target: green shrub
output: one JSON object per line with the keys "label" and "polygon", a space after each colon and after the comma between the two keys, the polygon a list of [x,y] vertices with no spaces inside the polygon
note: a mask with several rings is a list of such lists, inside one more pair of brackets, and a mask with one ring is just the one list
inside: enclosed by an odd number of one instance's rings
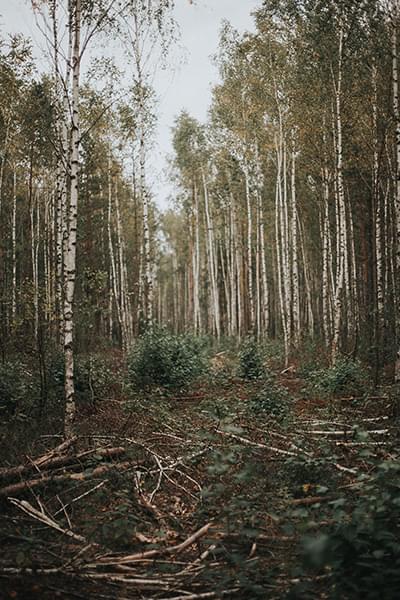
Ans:
{"label": "green shrub", "polygon": [[337,361],[333,366],[326,368],[321,368],[308,372],[307,378],[308,380],[307,390],[314,395],[330,396],[351,395],[363,395],[370,389],[370,376],[367,370],[358,361],[342,358]]}
{"label": "green shrub", "polygon": [[0,414],[12,414],[26,401],[32,402],[37,394],[33,375],[21,361],[8,361],[0,365]]}
{"label": "green shrub", "polygon": [[305,538],[303,544],[303,556],[307,567],[330,569],[333,580],[332,597],[337,598],[389,599],[398,597],[400,586],[400,460],[397,458],[379,463],[372,476],[361,475],[358,479],[358,492],[355,504],[348,510],[349,499],[344,497],[333,502],[332,526],[319,536]]}
{"label": "green shrub", "polygon": [[282,369],[284,365],[285,357],[285,348],[283,340],[278,338],[267,338],[262,341],[261,346],[263,355],[265,359],[265,363],[269,368],[274,369]]}
{"label": "green shrub", "polygon": [[270,376],[267,382],[254,398],[251,405],[254,412],[259,413],[265,413],[274,420],[279,421],[285,420],[289,416],[291,408],[290,402],[291,397],[287,389],[281,386]]}
{"label": "green shrub", "polygon": [[[116,378],[108,362],[102,357],[98,355],[76,356],[74,368],[75,374],[75,387],[76,399],[80,402],[94,401],[105,399],[116,382]],[[48,371],[47,378],[49,391],[54,393],[58,397],[63,394],[65,377],[64,358],[62,354],[58,352],[52,359],[48,367]]]}
{"label": "green shrub", "polygon": [[129,381],[139,389],[148,389],[152,387],[160,387],[176,389],[185,387],[195,379],[205,372],[207,363],[202,340],[192,336],[184,335],[173,335],[162,329],[153,329],[144,334],[137,342],[128,359],[128,367]]}
{"label": "green shrub", "polygon": [[253,380],[262,378],[265,372],[263,357],[260,347],[255,338],[251,337],[247,337],[242,344],[239,353],[239,363],[238,376],[246,380]]}

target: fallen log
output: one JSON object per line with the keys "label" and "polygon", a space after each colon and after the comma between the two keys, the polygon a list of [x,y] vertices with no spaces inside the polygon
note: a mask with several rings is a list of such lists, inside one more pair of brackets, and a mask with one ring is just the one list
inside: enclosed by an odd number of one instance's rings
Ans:
{"label": "fallen log", "polygon": [[91,459],[94,455],[99,456],[102,458],[112,458],[120,456],[125,453],[125,448],[121,447],[115,448],[103,448],[86,451],[76,455],[58,456],[52,457],[48,456],[44,462],[43,457],[26,465],[20,465],[7,469],[0,469],[0,478],[5,480],[23,476],[35,472],[39,474],[44,471],[51,470],[66,466],[71,466]]}
{"label": "fallen log", "polygon": [[60,475],[49,475],[9,485],[0,489],[0,498],[18,495],[28,490],[35,489],[42,487],[48,484],[69,481],[84,481],[102,476],[106,473],[113,470],[122,471],[126,470],[129,468],[140,466],[129,461],[121,463],[113,463],[99,466],[93,469],[77,473],[71,473]]}
{"label": "fallen log", "polygon": [[198,530],[185,540],[179,544],[170,547],[154,549],[126,556],[118,557],[107,557],[103,559],[99,559],[95,566],[103,565],[104,566],[123,565],[143,560],[144,559],[167,555],[176,555],[182,552],[189,547],[206,534],[212,525],[211,521]]}

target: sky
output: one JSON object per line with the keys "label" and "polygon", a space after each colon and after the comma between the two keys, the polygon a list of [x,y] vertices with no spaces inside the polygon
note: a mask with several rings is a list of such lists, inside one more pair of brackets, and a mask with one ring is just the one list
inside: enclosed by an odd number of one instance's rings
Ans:
{"label": "sky", "polygon": [[[255,27],[250,13],[261,5],[261,0],[181,0],[175,0],[175,16],[180,32],[180,40],[171,48],[167,68],[158,71],[153,82],[158,99],[158,112],[159,120],[153,152],[148,170],[153,193],[156,201],[161,209],[168,208],[169,198],[174,196],[175,190],[168,177],[167,158],[172,153],[171,132],[175,117],[184,109],[201,121],[205,121],[210,103],[212,87],[218,82],[218,72],[211,58],[218,51],[219,36],[222,20],[228,20],[239,32],[252,31]],[[45,51],[41,34],[35,23],[30,6],[30,0],[0,0],[0,19],[2,34],[19,32],[32,38],[36,56]]]}

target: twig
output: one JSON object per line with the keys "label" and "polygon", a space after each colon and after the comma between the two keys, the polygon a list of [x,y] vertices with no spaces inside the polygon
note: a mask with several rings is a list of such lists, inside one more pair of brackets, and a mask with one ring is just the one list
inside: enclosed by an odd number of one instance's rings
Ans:
{"label": "twig", "polygon": [[64,535],[65,535],[81,543],[87,543],[86,539],[83,536],[76,534],[69,529],[64,529],[55,521],[43,513],[34,508],[29,502],[25,501],[21,501],[15,498],[9,498],[9,501],[15,506],[33,518]]}
{"label": "twig", "polygon": [[129,461],[121,463],[116,463],[105,465],[101,465],[90,471],[85,471],[78,473],[71,473],[63,475],[53,476],[47,476],[26,481],[21,482],[17,484],[13,484],[0,489],[0,497],[6,497],[15,495],[31,489],[43,486],[49,483],[69,481],[84,481],[92,478],[96,478],[102,476],[109,471],[113,470],[122,471],[139,465],[134,465]]}
{"label": "twig", "polygon": [[208,592],[204,593],[194,594],[175,596],[170,596],[167,598],[162,598],[159,600],[203,600],[216,598],[227,595],[236,593],[240,591],[240,588],[232,588],[232,589],[220,591],[221,592]]}
{"label": "twig", "polygon": [[167,548],[154,549],[135,554],[113,559],[106,558],[104,559],[100,559],[99,563],[103,565],[128,564],[132,562],[138,561],[144,558],[149,558],[161,555],[179,554],[189,547],[195,542],[206,534],[213,523],[210,522],[202,527],[183,542],[177,545]]}
{"label": "twig", "polygon": [[272,446],[268,446],[264,444],[256,442],[235,434],[222,431],[223,430],[216,429],[215,431],[221,435],[229,437],[237,440],[243,443],[243,444],[259,448],[270,450],[277,453],[289,456],[297,457],[299,453],[296,453],[280,449]]}
{"label": "twig", "polygon": [[0,470],[0,478],[9,479],[27,474],[36,469],[40,473],[44,470],[54,470],[57,468],[67,466],[71,466],[90,459],[93,455],[97,455],[103,458],[114,458],[120,456],[125,453],[125,448],[121,447],[116,448],[97,448],[86,451],[76,455],[48,457],[45,460],[35,461],[27,465],[21,465],[8,469],[4,469]]}

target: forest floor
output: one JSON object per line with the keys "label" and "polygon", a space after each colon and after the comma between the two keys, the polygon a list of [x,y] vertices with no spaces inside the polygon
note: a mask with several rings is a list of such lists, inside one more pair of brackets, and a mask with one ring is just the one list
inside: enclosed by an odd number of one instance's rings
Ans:
{"label": "forest floor", "polygon": [[[330,571],[306,572],[301,565],[301,536],[320,532],[330,521],[330,511],[357,495],[357,479],[371,470],[370,458],[384,461],[398,442],[398,421],[389,395],[384,390],[363,398],[309,398],[304,392],[304,381],[294,372],[277,372],[277,383],[288,391],[288,411],[256,411],[254,399],[269,382],[247,382],[231,377],[214,377],[184,394],[164,396],[160,390],[147,397],[116,397],[80,409],[77,438],[66,448],[58,431],[48,431],[17,454],[0,471],[0,537],[0,598],[53,599],[95,598],[100,600],[125,599],[190,600],[211,598],[328,598]],[[16,463],[25,467],[13,471]]]}

